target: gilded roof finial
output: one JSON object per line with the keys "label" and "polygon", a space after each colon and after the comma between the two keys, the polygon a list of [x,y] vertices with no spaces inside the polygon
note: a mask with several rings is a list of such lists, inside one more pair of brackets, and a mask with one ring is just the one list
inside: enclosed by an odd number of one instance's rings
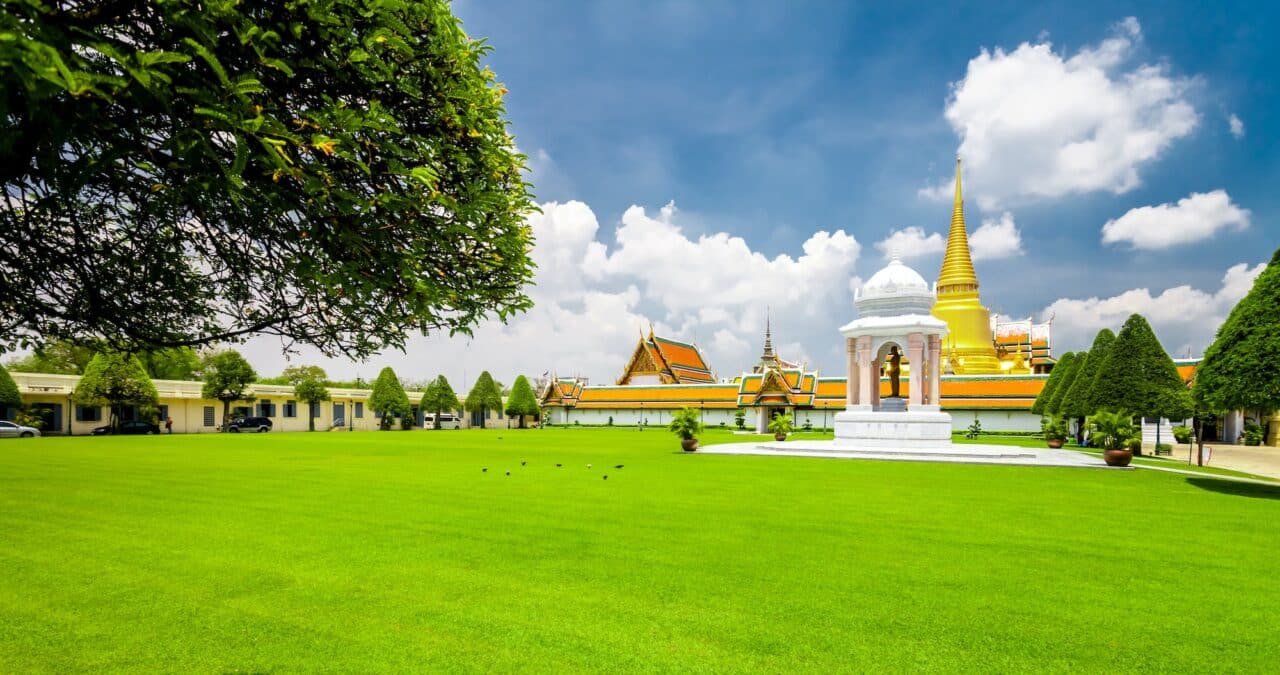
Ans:
{"label": "gilded roof finial", "polygon": [[773,348],[771,338],[771,309],[768,305],[766,308],[766,332],[762,357],[762,360],[770,360],[774,358]]}
{"label": "gilded roof finial", "polygon": [[950,290],[948,287],[960,286],[967,290],[976,291],[978,283],[972,262],[964,216],[961,173],[961,159],[957,156],[953,212],[943,262],[937,283],[938,291],[944,293]]}

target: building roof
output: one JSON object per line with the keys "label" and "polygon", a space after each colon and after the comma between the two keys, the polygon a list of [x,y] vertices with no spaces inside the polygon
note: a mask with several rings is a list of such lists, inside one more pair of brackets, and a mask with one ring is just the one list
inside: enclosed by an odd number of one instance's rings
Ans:
{"label": "building roof", "polygon": [[700,351],[695,345],[654,335],[651,328],[648,336],[641,336],[622,374],[617,380],[617,384],[622,385],[631,384],[634,377],[648,375],[657,376],[660,382],[666,384],[715,383],[715,378]]}

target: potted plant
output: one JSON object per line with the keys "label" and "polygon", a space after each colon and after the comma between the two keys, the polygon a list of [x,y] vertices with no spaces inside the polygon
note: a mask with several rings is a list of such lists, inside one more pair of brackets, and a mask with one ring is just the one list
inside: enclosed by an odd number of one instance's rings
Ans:
{"label": "potted plant", "polygon": [[1141,439],[1129,413],[1122,411],[1115,412],[1103,410],[1094,414],[1089,421],[1093,439],[1099,442],[1104,449],[1104,459],[1109,466],[1123,467],[1129,465],[1134,454],[1133,445],[1135,441],[1139,449],[1141,445]]}
{"label": "potted plant", "polygon": [[780,441],[785,441],[788,434],[794,430],[793,419],[790,414],[782,414],[773,418],[768,425],[768,430],[774,434],[775,440]]}
{"label": "potted plant", "polygon": [[703,426],[700,420],[699,412],[695,409],[686,407],[674,413],[668,429],[681,438],[681,448],[686,452],[694,452],[698,445],[696,435],[703,431]]}
{"label": "potted plant", "polygon": [[1068,429],[1066,421],[1060,416],[1056,415],[1052,415],[1042,419],[1042,434],[1049,448],[1062,448],[1068,435]]}

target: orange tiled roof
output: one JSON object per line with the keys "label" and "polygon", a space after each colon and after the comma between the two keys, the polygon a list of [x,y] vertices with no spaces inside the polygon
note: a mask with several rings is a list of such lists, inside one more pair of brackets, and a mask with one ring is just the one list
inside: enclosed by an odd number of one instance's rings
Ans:
{"label": "orange tiled roof", "polygon": [[652,342],[658,350],[663,361],[680,383],[714,382],[714,378],[699,350],[693,345],[659,337],[653,337]]}

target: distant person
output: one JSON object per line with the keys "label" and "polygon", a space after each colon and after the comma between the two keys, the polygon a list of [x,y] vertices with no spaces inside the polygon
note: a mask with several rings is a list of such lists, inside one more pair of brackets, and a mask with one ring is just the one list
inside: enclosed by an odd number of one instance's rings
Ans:
{"label": "distant person", "polygon": [[165,429],[168,434],[172,434],[173,420],[171,416],[167,416],[165,423]]}

